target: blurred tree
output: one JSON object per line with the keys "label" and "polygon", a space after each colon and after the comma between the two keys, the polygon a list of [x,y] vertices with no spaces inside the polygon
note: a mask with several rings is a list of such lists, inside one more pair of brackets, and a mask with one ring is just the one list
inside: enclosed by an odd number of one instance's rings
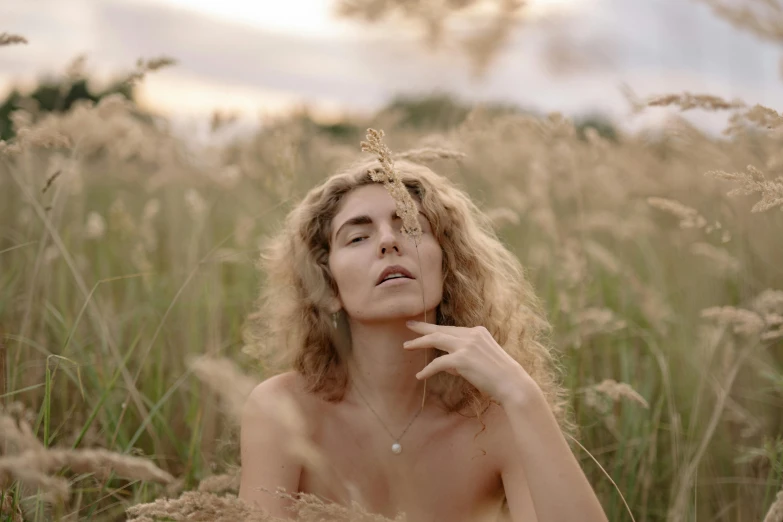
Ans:
{"label": "blurred tree", "polygon": [[39,84],[30,94],[24,95],[15,87],[0,104],[0,139],[9,140],[14,137],[14,131],[11,124],[10,115],[14,110],[23,109],[35,115],[40,113],[68,111],[77,100],[87,100],[95,102],[110,94],[119,93],[133,101],[133,85],[125,80],[117,81],[98,93],[91,91],[87,78],[72,78],[67,76],[61,79],[44,79]]}
{"label": "blurred tree", "polygon": [[474,76],[479,77],[485,74],[503,46],[508,43],[512,32],[524,18],[526,5],[525,0],[444,0],[435,2],[414,0],[335,0],[336,13],[340,16],[371,24],[398,17],[422,27],[424,31],[424,42],[428,48],[435,49],[442,45],[446,37],[446,23],[448,19],[460,17],[470,22],[469,35],[459,40],[458,45],[466,54],[470,60]]}
{"label": "blurred tree", "polygon": [[[419,96],[400,95],[395,97],[380,113],[395,113],[401,126],[425,129],[444,130],[461,124],[476,104],[463,102],[448,93],[434,93],[427,95]],[[482,104],[483,112],[495,116],[506,114],[522,114],[528,112],[513,104],[498,102]]]}
{"label": "blurred tree", "polygon": [[443,129],[455,126],[462,122],[470,111],[470,107],[460,102],[450,95],[442,93],[437,93],[432,95],[422,96],[414,96],[398,95],[381,111],[396,113],[401,126],[421,128],[434,128]]}
{"label": "blurred tree", "polygon": [[[462,123],[470,112],[475,108],[476,104],[461,101],[447,93],[436,92],[431,94],[419,95],[400,95],[396,96],[367,121],[361,121],[356,118],[347,118],[341,121],[327,124],[314,121],[309,112],[304,111],[295,115],[299,122],[311,127],[341,142],[353,143],[363,138],[370,121],[380,118],[392,120],[398,127],[413,128],[428,131],[444,131],[455,127]],[[515,105],[497,102],[482,104],[483,112],[491,117],[506,114],[527,114],[528,112]]]}

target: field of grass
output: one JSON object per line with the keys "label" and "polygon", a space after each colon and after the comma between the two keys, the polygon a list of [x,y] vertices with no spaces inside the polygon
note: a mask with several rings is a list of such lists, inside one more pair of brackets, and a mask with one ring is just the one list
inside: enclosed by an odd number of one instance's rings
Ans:
{"label": "field of grass", "polygon": [[[259,246],[293,204],[316,182],[359,156],[362,133],[335,134],[299,117],[278,121],[252,136],[217,147],[194,150],[159,126],[137,117],[133,105],[109,97],[96,106],[82,105],[60,115],[14,114],[17,140],[0,146],[0,422],[0,520],[74,519],[121,520],[130,506],[195,490],[231,490],[230,475],[238,464],[237,429],[229,407],[242,399],[246,385],[264,379],[264,369],[242,343],[242,325],[252,310],[262,276],[254,266]],[[581,444],[594,456],[574,448],[612,521],[630,520],[622,496],[636,521],[763,521],[783,483],[783,179],[783,116],[750,106],[728,108],[734,117],[728,134],[712,138],[677,117],[664,131],[604,138],[590,129],[583,133],[557,114],[544,118],[476,109],[444,129],[408,126],[393,112],[355,123],[357,129],[383,128],[393,152],[427,147],[464,152],[459,159],[433,156],[426,164],[461,184],[496,223],[499,236],[525,264],[554,324],[552,343],[560,352]],[[676,108],[691,101],[718,109],[716,100],[675,98],[655,101]],[[228,485],[205,485],[204,478],[229,473]],[[248,378],[238,379],[224,359],[234,362]]]}

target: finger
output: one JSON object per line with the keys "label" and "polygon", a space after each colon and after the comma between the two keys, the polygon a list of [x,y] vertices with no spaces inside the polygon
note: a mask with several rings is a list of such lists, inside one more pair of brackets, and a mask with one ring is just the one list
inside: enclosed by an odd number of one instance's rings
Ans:
{"label": "finger", "polygon": [[453,335],[457,335],[461,332],[469,331],[470,328],[445,325],[439,325],[425,322],[408,320],[405,325],[415,332],[424,334],[438,332],[442,332]]}
{"label": "finger", "polygon": [[436,348],[443,351],[451,353],[457,349],[460,338],[440,332],[434,332],[405,342],[402,347],[407,350],[430,348]]}
{"label": "finger", "polygon": [[416,375],[417,379],[421,380],[429,378],[438,373],[444,371],[453,375],[459,375],[459,371],[455,368],[453,356],[449,355],[445,355],[436,358],[432,361],[419,372]]}

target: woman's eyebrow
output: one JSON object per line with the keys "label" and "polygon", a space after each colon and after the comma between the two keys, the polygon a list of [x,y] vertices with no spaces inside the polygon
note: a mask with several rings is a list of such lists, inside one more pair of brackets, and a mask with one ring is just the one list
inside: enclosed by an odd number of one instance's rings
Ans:
{"label": "woman's eyebrow", "polygon": [[[361,225],[372,224],[373,222],[372,218],[368,215],[359,215],[350,218],[345,221],[338,229],[334,236],[335,240],[336,239],[344,227],[355,225]],[[400,219],[395,210],[391,214],[390,216],[392,220]],[[424,215],[420,210],[418,213]]]}

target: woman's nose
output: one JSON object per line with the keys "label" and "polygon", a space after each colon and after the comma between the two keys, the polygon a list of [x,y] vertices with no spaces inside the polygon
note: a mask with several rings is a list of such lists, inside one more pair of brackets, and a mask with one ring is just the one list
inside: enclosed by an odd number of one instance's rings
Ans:
{"label": "woman's nose", "polygon": [[394,251],[398,253],[400,252],[399,236],[391,226],[382,226],[379,235],[379,254],[384,255],[388,252]]}

